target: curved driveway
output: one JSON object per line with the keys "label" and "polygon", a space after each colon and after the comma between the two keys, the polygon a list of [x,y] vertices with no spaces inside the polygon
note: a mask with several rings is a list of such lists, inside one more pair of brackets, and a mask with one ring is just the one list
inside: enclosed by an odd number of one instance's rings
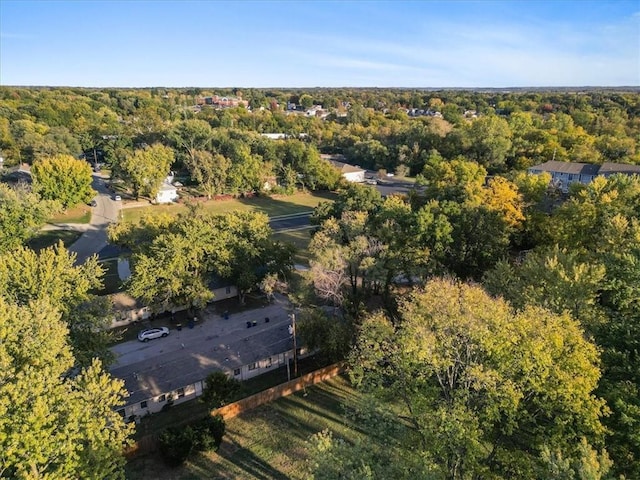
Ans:
{"label": "curved driveway", "polygon": [[120,203],[113,200],[107,186],[107,178],[98,173],[93,173],[93,179],[92,186],[99,194],[95,197],[96,205],[92,210],[91,221],[85,232],[77,241],[68,248],[69,251],[77,254],[76,264],[82,264],[91,256],[98,253],[108,244],[107,239],[107,230],[108,225],[117,221],[121,207]]}

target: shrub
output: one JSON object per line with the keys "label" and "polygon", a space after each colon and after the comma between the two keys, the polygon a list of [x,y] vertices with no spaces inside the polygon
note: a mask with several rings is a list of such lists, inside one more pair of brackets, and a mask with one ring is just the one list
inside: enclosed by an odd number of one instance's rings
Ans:
{"label": "shrub", "polygon": [[170,427],[161,434],[159,438],[159,450],[166,464],[172,467],[176,467],[185,462],[188,457],[192,452],[209,451],[217,451],[222,441],[226,426],[224,420],[220,415],[213,416],[208,416],[184,428]]}
{"label": "shrub", "polygon": [[170,427],[163,432],[159,438],[159,449],[164,461],[170,466],[175,467],[180,466],[188,457],[194,448],[195,440],[195,432],[189,425],[185,428]]}
{"label": "shrub", "polygon": [[197,451],[216,451],[218,450],[225,432],[226,425],[222,416],[218,415],[207,417],[193,427],[196,433],[195,445],[194,446]]}
{"label": "shrub", "polygon": [[241,390],[241,384],[237,380],[229,378],[225,373],[218,371],[212,373],[206,378],[203,393],[200,398],[201,402],[205,403],[208,407],[213,409],[221,407],[228,403],[232,402],[239,398]]}

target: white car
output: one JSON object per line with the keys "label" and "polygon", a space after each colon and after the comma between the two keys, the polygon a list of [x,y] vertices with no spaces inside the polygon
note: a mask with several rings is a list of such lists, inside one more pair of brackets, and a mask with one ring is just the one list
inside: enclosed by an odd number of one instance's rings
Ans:
{"label": "white car", "polygon": [[138,335],[138,340],[142,342],[146,342],[153,339],[169,336],[169,329],[166,327],[159,327],[157,328],[153,328],[142,330]]}
{"label": "white car", "polygon": [[115,195],[114,198],[115,201],[120,201],[122,200],[120,195]]}

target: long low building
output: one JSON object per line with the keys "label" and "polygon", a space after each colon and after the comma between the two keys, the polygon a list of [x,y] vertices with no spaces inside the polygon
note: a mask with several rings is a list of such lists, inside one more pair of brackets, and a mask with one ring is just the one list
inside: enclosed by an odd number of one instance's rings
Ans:
{"label": "long low building", "polygon": [[[238,380],[246,380],[285,365],[293,359],[293,340],[289,327],[289,320],[286,314],[281,313],[268,323],[263,317],[257,325],[247,328],[241,319],[227,320],[228,332],[212,330],[198,324],[193,330],[185,328],[181,331],[173,331],[167,339],[160,339],[132,348],[121,354],[125,358],[120,367],[117,363],[110,372],[114,377],[122,379],[129,394],[125,406],[118,411],[124,418],[132,420],[148,414],[159,412],[168,404],[176,404],[193,399],[202,394],[206,377],[213,371],[221,371]],[[298,348],[296,354],[303,357],[307,351],[303,348]],[[150,349],[154,349],[153,353],[148,353]]]}
{"label": "long low building", "polygon": [[601,176],[608,177],[615,174],[640,175],[640,165],[621,164],[608,162],[601,165],[572,162],[549,161],[542,164],[536,165],[529,168],[528,172],[534,174],[540,174],[544,172],[551,174],[553,183],[565,193],[569,191],[569,185],[576,183],[588,184],[593,181],[596,177]]}

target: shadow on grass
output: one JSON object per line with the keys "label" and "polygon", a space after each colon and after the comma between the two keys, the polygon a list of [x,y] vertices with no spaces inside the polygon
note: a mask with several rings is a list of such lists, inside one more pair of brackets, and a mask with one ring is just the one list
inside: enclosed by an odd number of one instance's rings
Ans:
{"label": "shadow on grass", "polygon": [[269,196],[257,196],[241,198],[236,199],[237,202],[248,207],[253,210],[264,213],[271,217],[275,216],[306,212],[312,210],[321,202],[333,202],[337,197],[336,193],[324,191],[319,191],[315,192],[299,192],[289,196],[281,195],[271,197]]}
{"label": "shadow on grass", "polygon": [[[247,448],[234,441],[230,441],[225,445],[225,449],[218,452],[218,456],[233,464],[234,469],[239,476],[234,478],[252,478],[264,480],[288,480],[290,477],[272,466],[263,458],[255,454],[251,448]],[[201,456],[194,462],[197,466],[201,461],[207,466],[201,469],[209,475],[217,470],[225,473],[224,467],[211,461],[208,456]],[[220,478],[230,478],[225,476]],[[230,451],[234,453],[226,453]],[[205,478],[211,478],[210,476]]]}
{"label": "shadow on grass", "polygon": [[[307,394],[301,391],[244,413],[227,421],[227,431],[219,452],[195,455],[182,467],[172,470],[167,469],[158,454],[135,458],[127,466],[127,478],[132,480],[150,478],[161,480],[178,479],[307,479],[309,438],[314,434],[328,428],[348,442],[363,434],[362,426],[354,425],[353,420],[342,415],[346,408],[351,408],[363,401],[355,392],[344,376],[335,378],[307,389]],[[187,408],[181,412],[187,415],[191,409]]]}
{"label": "shadow on grass", "polygon": [[50,247],[56,244],[61,240],[66,248],[67,248],[75,242],[82,234],[82,232],[66,230],[49,230],[47,231],[42,231],[35,235],[35,236],[28,240],[27,245],[28,247],[37,252],[45,248]]}

